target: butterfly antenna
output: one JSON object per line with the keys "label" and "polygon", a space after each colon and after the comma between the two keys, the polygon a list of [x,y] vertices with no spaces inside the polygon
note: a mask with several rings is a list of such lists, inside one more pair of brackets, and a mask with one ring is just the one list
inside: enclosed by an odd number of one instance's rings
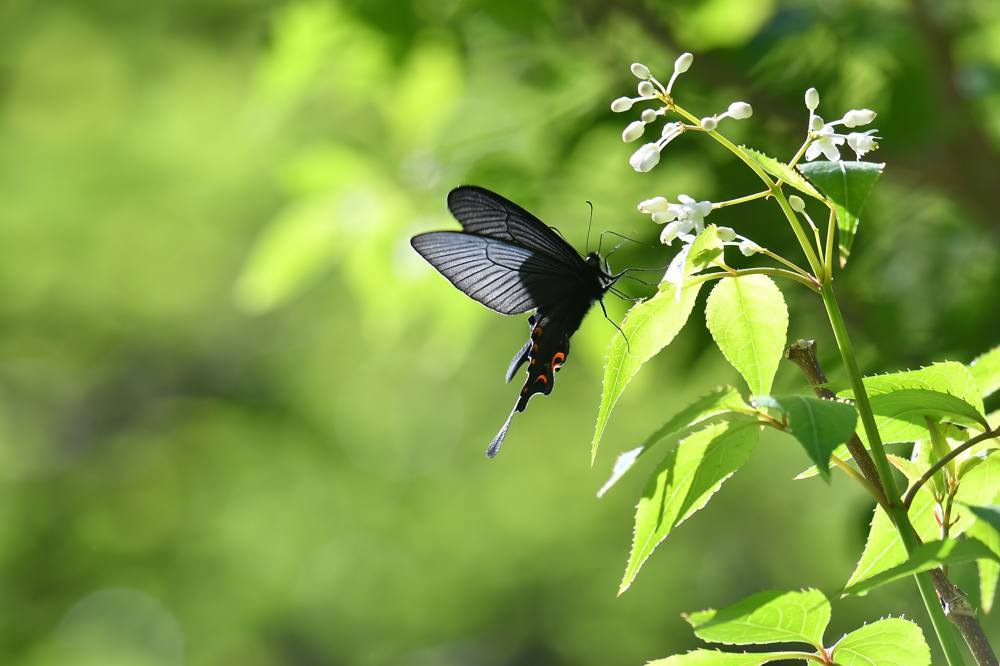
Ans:
{"label": "butterfly antenna", "polygon": [[594,207],[591,201],[587,200],[586,202],[590,209],[590,213],[588,225],[588,229],[586,243],[586,253],[589,254],[589,241],[591,233],[592,224]]}
{"label": "butterfly antenna", "polygon": [[604,316],[618,331],[622,335],[625,340],[627,350],[630,354],[630,347],[628,339],[618,324],[616,323],[609,317],[602,299],[598,301],[602,309]]}
{"label": "butterfly antenna", "polygon": [[649,243],[642,242],[614,231],[610,230],[606,230],[601,233],[601,239],[605,235],[612,235],[627,241],[649,248],[653,249],[657,249],[657,246]]}

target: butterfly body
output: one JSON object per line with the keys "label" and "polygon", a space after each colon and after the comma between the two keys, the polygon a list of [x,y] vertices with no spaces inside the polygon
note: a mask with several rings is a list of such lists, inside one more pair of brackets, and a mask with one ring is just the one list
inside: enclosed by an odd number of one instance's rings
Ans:
{"label": "butterfly body", "polygon": [[548,395],[554,387],[554,375],[568,359],[570,339],[595,301],[599,301],[617,279],[603,270],[599,256],[595,252],[583,257],[556,232],[519,206],[488,190],[473,186],[462,186],[452,191],[448,198],[449,209],[464,228],[461,232],[449,231],[428,232],[411,238],[411,246],[467,296],[500,313],[510,315],[536,311],[529,318],[529,339],[511,361],[506,376],[508,383],[521,366],[527,365],[527,379],[509,416],[486,452],[491,458],[498,452],[514,414],[525,409],[530,398],[537,393]]}

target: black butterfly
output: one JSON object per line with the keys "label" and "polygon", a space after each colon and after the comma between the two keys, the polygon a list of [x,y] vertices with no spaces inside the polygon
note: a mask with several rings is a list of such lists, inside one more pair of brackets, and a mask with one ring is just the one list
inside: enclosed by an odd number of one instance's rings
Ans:
{"label": "black butterfly", "polygon": [[411,239],[411,246],[462,292],[496,312],[511,315],[536,310],[529,318],[530,338],[512,359],[506,374],[507,383],[524,363],[528,363],[528,377],[508,418],[487,449],[487,455],[492,458],[497,454],[514,414],[525,409],[530,398],[537,393],[550,394],[553,388],[554,375],[566,361],[569,353],[569,340],[594,302],[600,302],[603,311],[603,296],[622,275],[604,271],[598,252],[582,256],[555,231],[526,210],[494,192],[475,186],[461,186],[448,193],[448,208],[462,226],[462,231],[439,231],[420,234]]}

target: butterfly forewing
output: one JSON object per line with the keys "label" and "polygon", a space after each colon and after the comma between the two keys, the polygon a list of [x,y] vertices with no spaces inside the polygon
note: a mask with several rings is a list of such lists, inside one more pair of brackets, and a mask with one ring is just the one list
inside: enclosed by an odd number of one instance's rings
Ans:
{"label": "butterfly forewing", "polygon": [[462,186],[450,191],[448,198],[448,207],[467,233],[480,235],[507,241],[562,260],[568,269],[585,270],[584,260],[568,243],[536,217],[516,204],[495,193],[476,186]]}

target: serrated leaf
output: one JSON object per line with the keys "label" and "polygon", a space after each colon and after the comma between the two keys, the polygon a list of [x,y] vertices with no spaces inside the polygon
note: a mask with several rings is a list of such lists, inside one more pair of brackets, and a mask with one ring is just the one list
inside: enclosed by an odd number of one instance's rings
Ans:
{"label": "serrated leaf", "polygon": [[[983,405],[978,386],[967,368],[959,362],[942,362],[916,370],[864,377],[864,383],[871,400],[877,426],[884,444],[913,441],[928,437],[925,416],[935,419],[948,418],[962,422],[983,422]],[[941,394],[951,397],[943,397],[921,393],[900,393],[904,391],[923,391]],[[853,398],[853,391],[847,390],[839,392],[840,397]],[[857,432],[863,442],[868,445],[866,433],[862,429]],[[895,394],[899,394],[894,398],[885,396]]]}
{"label": "serrated leaf", "polygon": [[806,176],[833,205],[838,225],[840,266],[844,266],[848,259],[859,222],[859,216],[864,203],[882,172],[885,164],[853,161],[817,161],[798,165],[799,171]]}
{"label": "serrated leaf", "polygon": [[699,649],[688,653],[647,662],[647,666],[758,666],[775,661],[797,658],[794,653],[777,652],[761,653],[728,653],[712,650]]}
{"label": "serrated leaf", "polygon": [[823,634],[830,620],[831,610],[829,602],[819,590],[808,589],[800,591],[766,591],[751,596],[721,610],[711,609],[685,614],[685,618],[693,628],[695,635],[707,642],[739,645],[784,642],[796,642],[807,643],[819,649],[823,647]]}
{"label": "serrated leaf", "polygon": [[618,456],[615,461],[611,476],[596,494],[601,498],[644,454],[661,443],[673,444],[712,421],[730,420],[735,413],[749,409],[734,387],[726,386],[718,388],[687,406],[671,418],[651,435],[639,446]]}
{"label": "serrated leaf", "polygon": [[838,666],[929,666],[931,662],[930,651],[919,627],[912,622],[899,618],[887,618],[864,626],[844,636],[833,649],[831,657]]}
{"label": "serrated leaf", "polygon": [[712,289],[706,304],[706,320],[709,330],[726,359],[736,368],[748,383],[751,393],[761,396],[769,392],[785,347],[788,323],[788,312],[781,291],[769,277],[762,275],[753,275],[735,278],[724,278]]}
{"label": "serrated leaf", "polygon": [[1000,561],[996,554],[980,541],[973,539],[948,539],[924,543],[915,549],[906,561],[843,590],[843,595],[863,595],[876,588],[891,582],[942,566],[970,562],[982,559]]}
{"label": "serrated leaf", "polygon": [[681,263],[678,292],[671,284],[662,284],[657,294],[649,300],[638,303],[630,309],[621,327],[628,343],[621,334],[615,334],[609,344],[604,376],[602,395],[592,445],[592,462],[596,457],[597,450],[611,412],[629,382],[645,363],[670,343],[688,320],[700,289],[700,284],[685,285],[685,279],[708,266],[723,251],[714,226],[709,226],[694,240]]}
{"label": "serrated leaf", "polygon": [[739,146],[744,152],[768,173],[802,192],[819,200],[823,200],[822,194],[799,173],[787,164],[746,146]]}
{"label": "serrated leaf", "polygon": [[1000,344],[992,349],[973,360],[969,366],[972,375],[979,386],[982,398],[987,398],[1000,388]]}
{"label": "serrated leaf", "polygon": [[788,396],[758,396],[753,400],[759,406],[778,410],[787,417],[789,431],[801,444],[809,456],[816,464],[818,471],[825,480],[830,478],[829,464],[830,457],[834,450],[849,439],[854,432],[857,420],[857,412],[852,405],[810,396],[792,395]]}
{"label": "serrated leaf", "polygon": [[[888,516],[881,507],[876,507],[864,550],[855,569],[844,588],[848,588],[907,561],[907,553],[894,526]],[[975,522],[975,516],[963,504],[977,505],[992,501],[1000,484],[1000,460],[992,456],[968,473],[959,486],[952,509],[952,518],[955,522],[950,529],[950,536],[956,537],[964,533]],[[924,484],[917,493],[908,511],[912,525],[923,542],[930,542],[940,538],[940,528],[934,516],[935,498],[928,485]]]}
{"label": "serrated leaf", "polygon": [[631,585],[644,562],[674,528],[704,506],[726,480],[747,461],[759,438],[759,426],[753,416],[741,416],[727,422],[711,424],[687,437],[668,453],[652,475],[637,506],[633,535],[633,542],[626,568],[618,593],[623,593]]}
{"label": "serrated leaf", "polygon": [[[992,609],[995,598],[995,594],[1000,573],[1000,563],[994,560],[984,559],[977,562],[980,590],[980,607],[985,613],[989,613]],[[977,539],[987,546],[996,555],[1000,558],[1000,533],[989,524],[981,520],[977,520],[968,530],[966,534],[970,537]]]}

